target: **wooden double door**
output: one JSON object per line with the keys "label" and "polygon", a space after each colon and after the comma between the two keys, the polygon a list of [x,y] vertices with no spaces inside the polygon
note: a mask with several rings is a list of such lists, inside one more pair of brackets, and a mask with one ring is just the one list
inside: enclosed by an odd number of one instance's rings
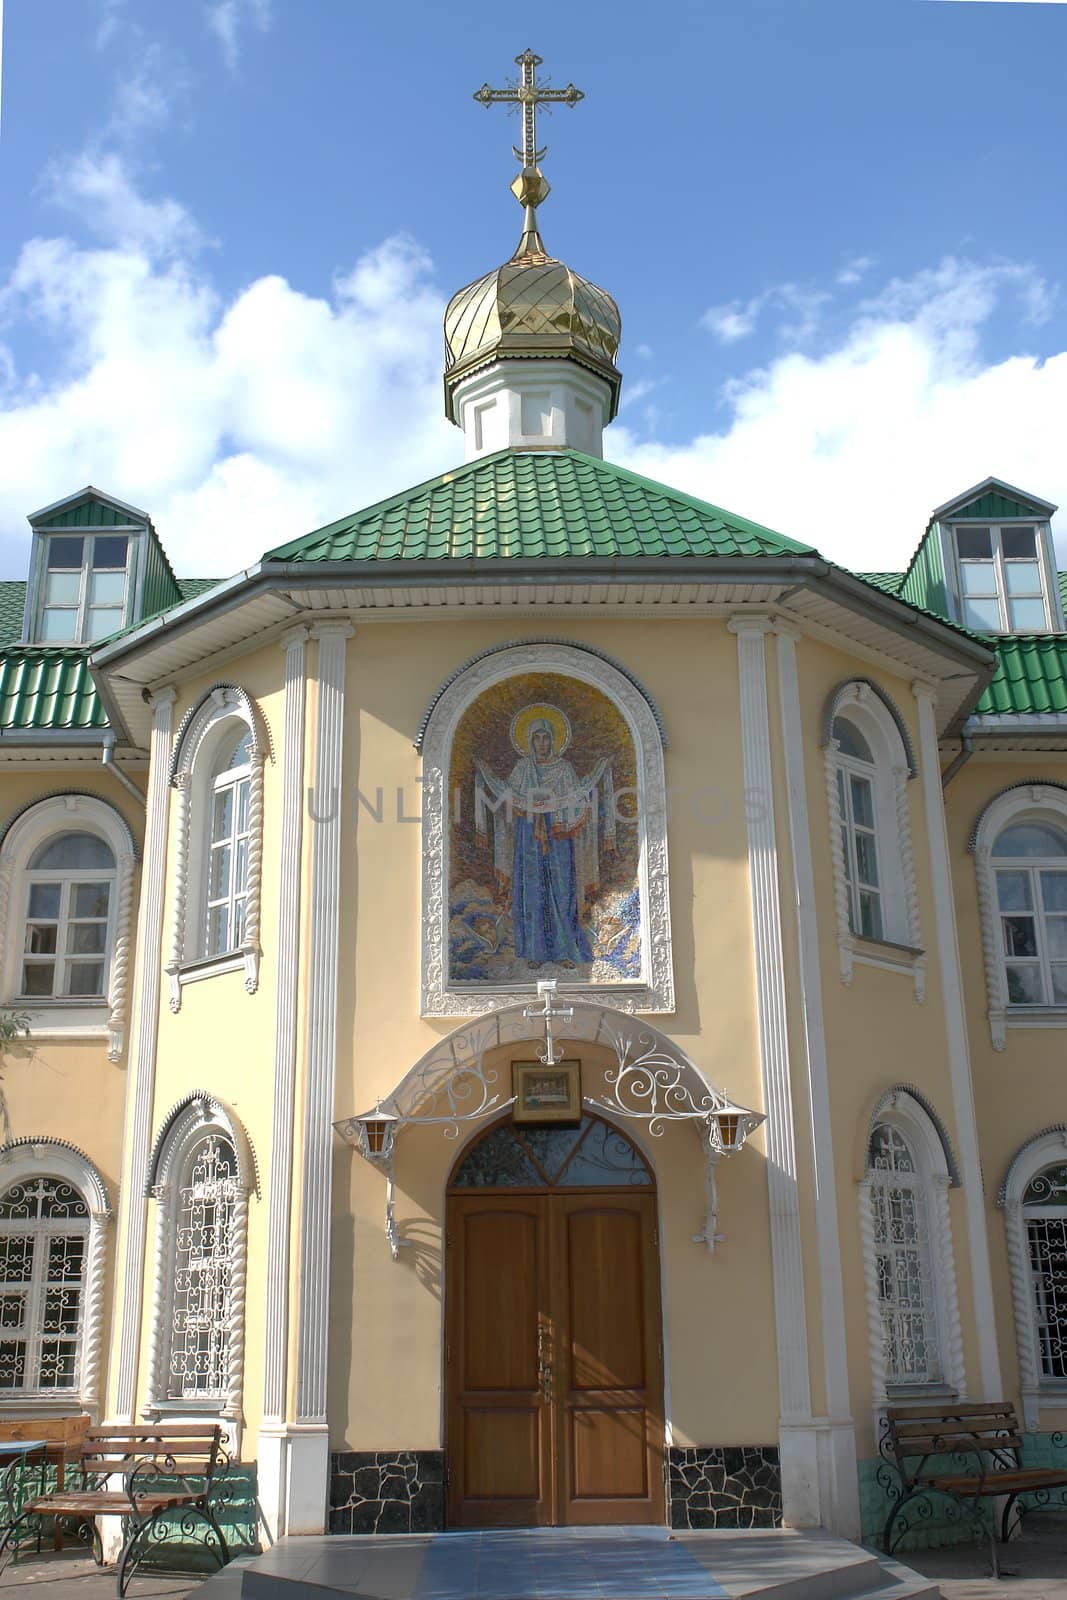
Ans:
{"label": "wooden double door", "polygon": [[568,1185],[565,1181],[473,1191],[457,1183],[448,1197],[446,1239],[446,1405],[449,1525],[463,1527],[662,1522],[664,1518],[664,1440],[661,1323],[655,1193],[641,1157],[618,1186],[588,1154],[611,1144],[633,1146],[597,1119],[586,1118],[580,1131],[583,1141],[595,1127],[585,1159],[571,1173],[603,1181]]}

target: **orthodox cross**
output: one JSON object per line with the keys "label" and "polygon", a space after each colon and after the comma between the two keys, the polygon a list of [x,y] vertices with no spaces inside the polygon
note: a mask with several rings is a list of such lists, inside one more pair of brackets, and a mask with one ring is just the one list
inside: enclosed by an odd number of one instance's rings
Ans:
{"label": "orthodox cross", "polygon": [[532,1006],[524,1008],[523,1017],[544,1019],[546,1050],[538,1059],[546,1066],[556,1066],[558,1058],[555,1053],[555,1043],[552,1030],[553,1022],[557,1020],[567,1020],[573,1017],[574,1013],[573,1007],[554,1008],[553,1003],[556,987],[556,980],[545,980],[537,982],[538,996],[543,1002],[542,1009]]}
{"label": "orthodox cross", "polygon": [[495,102],[522,107],[522,147],[513,146],[514,154],[525,170],[536,168],[547,147],[538,148],[536,120],[538,106],[550,103],[562,103],[572,107],[585,96],[572,82],[563,89],[554,89],[536,80],[536,68],[542,64],[542,58],[528,49],[514,59],[521,69],[519,82],[509,82],[504,89],[494,89],[486,82],[472,97],[487,109]]}

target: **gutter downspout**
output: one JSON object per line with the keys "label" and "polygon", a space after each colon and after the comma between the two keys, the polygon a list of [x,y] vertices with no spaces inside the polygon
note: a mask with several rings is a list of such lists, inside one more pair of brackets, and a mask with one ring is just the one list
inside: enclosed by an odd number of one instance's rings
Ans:
{"label": "gutter downspout", "polygon": [[961,735],[960,750],[942,775],[942,792],[946,789],[951,781],[962,767],[969,760],[973,753],[973,740],[971,735]]}
{"label": "gutter downspout", "polygon": [[122,770],[114,761],[114,752],[116,737],[115,732],[111,731],[103,735],[102,754],[102,765],[109,769],[126,790],[133,796],[140,806],[145,807],[147,803],[146,795]]}

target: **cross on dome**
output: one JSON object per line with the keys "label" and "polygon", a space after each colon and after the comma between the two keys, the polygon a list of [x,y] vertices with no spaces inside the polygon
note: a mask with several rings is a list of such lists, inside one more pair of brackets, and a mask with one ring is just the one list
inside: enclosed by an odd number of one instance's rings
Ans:
{"label": "cross on dome", "polygon": [[538,83],[536,75],[537,68],[544,60],[528,48],[514,59],[520,68],[519,82],[509,81],[504,88],[494,89],[486,82],[472,97],[487,109],[494,104],[505,104],[522,110],[522,146],[513,146],[514,155],[524,169],[512,185],[512,190],[520,204],[536,208],[547,195],[551,188],[538,169],[538,163],[546,153],[547,146],[539,148],[537,142],[537,107],[561,103],[573,108],[585,95],[572,82],[562,89],[550,88],[548,80]]}

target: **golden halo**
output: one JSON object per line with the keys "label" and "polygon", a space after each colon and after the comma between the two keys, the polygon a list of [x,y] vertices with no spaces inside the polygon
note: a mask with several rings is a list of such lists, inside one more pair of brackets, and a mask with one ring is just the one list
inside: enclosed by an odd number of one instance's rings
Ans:
{"label": "golden halo", "polygon": [[538,721],[548,722],[554,735],[554,756],[559,758],[570,745],[572,734],[568,717],[557,707],[543,702],[526,706],[516,713],[511,722],[510,735],[514,747],[521,756],[532,755],[529,745],[529,732],[531,724]]}

